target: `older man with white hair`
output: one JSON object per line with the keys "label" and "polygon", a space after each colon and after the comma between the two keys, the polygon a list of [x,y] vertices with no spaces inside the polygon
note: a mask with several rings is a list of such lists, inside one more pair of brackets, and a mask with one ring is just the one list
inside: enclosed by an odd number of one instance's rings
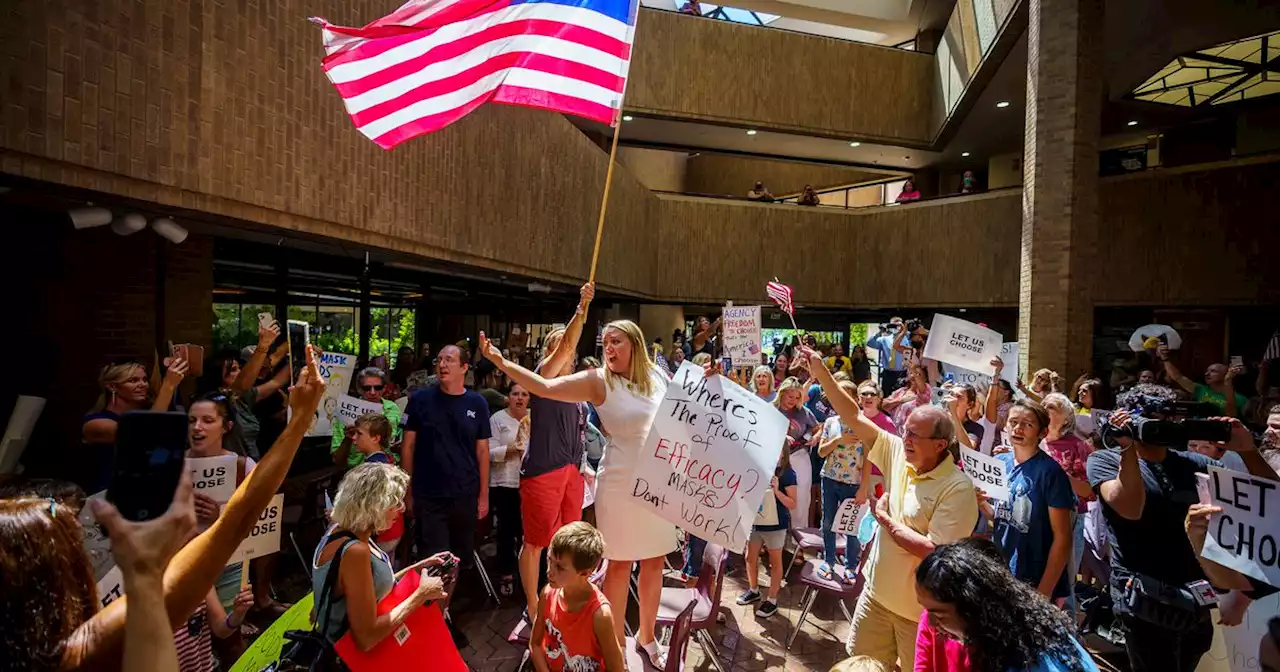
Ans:
{"label": "older man with white hair", "polygon": [[891,668],[897,661],[904,670],[913,668],[917,628],[922,609],[916,595],[914,576],[918,563],[936,547],[971,535],[979,516],[973,483],[956,465],[949,451],[955,431],[951,417],[944,409],[929,405],[915,408],[906,419],[902,438],[883,430],[860,413],[859,402],[840,388],[817,354],[806,348],[804,354],[815,377],[842,421],[869,450],[867,459],[883,472],[887,491],[871,500],[872,512],[880,527],[864,569],[866,582],[855,611],[847,645],[849,655],[873,657]]}

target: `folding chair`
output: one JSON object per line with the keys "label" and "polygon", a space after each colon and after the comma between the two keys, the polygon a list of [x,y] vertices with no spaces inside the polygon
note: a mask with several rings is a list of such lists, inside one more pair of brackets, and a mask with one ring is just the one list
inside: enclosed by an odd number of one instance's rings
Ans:
{"label": "folding chair", "polygon": [[639,651],[635,638],[630,636],[626,638],[623,653],[627,669],[631,672],[684,672],[685,662],[694,611],[698,604],[697,600],[692,600],[678,614],[672,625],[668,645],[667,661],[663,668],[657,668],[650,661],[647,655]]}

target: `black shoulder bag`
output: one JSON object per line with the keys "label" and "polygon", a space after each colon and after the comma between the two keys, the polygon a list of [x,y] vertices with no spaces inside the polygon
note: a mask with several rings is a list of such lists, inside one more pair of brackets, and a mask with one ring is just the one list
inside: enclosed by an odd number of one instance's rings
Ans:
{"label": "black shoulder bag", "polygon": [[293,630],[282,633],[285,643],[279,660],[264,668],[262,672],[330,672],[345,669],[325,634],[332,602],[331,598],[339,573],[342,556],[346,549],[358,539],[348,531],[331,536],[328,541],[345,538],[345,542],[341,545],[329,563],[330,567],[320,594],[316,597],[318,610],[316,623],[311,630]]}

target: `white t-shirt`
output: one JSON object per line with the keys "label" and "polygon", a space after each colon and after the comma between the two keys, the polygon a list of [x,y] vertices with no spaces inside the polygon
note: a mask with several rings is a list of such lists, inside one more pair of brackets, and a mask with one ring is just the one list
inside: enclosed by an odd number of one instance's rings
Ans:
{"label": "white t-shirt", "polygon": [[489,441],[490,459],[490,487],[519,488],[521,460],[511,456],[504,462],[499,462],[508,447],[515,442],[520,426],[520,421],[511,416],[505,408],[490,417],[492,435]]}
{"label": "white t-shirt", "polygon": [[988,420],[984,414],[977,422],[983,429],[981,440],[977,447],[978,451],[985,455],[992,456],[993,449],[1001,433],[997,428],[997,424]]}

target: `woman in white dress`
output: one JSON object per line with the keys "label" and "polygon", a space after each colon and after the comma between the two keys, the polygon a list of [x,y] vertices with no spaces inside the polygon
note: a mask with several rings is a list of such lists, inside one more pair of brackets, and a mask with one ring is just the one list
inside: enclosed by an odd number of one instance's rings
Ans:
{"label": "woman in white dress", "polygon": [[[669,382],[651,362],[642,330],[630,320],[611,321],[603,330],[604,366],[549,380],[505,359],[481,332],[479,351],[505,374],[537,396],[563,402],[587,402],[594,405],[610,437],[597,474],[596,523],[605,540],[605,556],[609,561],[603,591],[617,613],[625,614],[632,562],[640,562],[638,599],[640,619],[636,642],[657,668],[664,667],[665,659],[655,640],[655,625],[660,598],[664,557],[679,547],[676,527],[632,501],[630,477]],[[624,640],[623,617],[613,621],[619,642]]]}

